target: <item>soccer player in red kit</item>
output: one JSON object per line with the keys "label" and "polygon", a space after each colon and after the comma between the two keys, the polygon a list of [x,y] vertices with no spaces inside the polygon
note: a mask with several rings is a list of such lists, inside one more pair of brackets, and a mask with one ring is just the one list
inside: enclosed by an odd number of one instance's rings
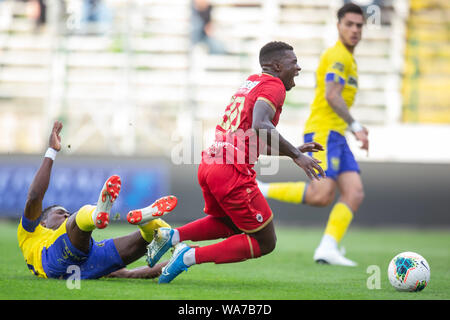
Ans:
{"label": "soccer player in red kit", "polygon": [[[258,158],[260,151],[267,149],[267,153],[288,156],[300,167],[304,170],[310,179],[319,179],[316,170],[324,177],[324,173],[317,160],[302,153],[323,149],[320,145],[313,142],[297,148],[282,137],[276,129],[287,91],[295,86],[294,78],[301,69],[297,63],[297,58],[291,46],[283,42],[274,41],[267,44],[261,48],[259,57],[262,73],[249,76],[232,98],[226,109],[222,121],[216,128],[216,135],[214,144],[202,153],[202,160],[198,170],[198,180],[204,196],[206,217],[197,220],[175,229],[167,228],[159,228],[155,233],[154,239],[148,247],[147,262],[152,267],[170,247],[175,246],[175,250],[168,264],[163,269],[158,283],[168,283],[184,270],[193,265],[209,262],[220,263],[238,262],[268,254],[274,250],[276,243],[276,236],[273,221],[273,214],[265,198],[261,193],[255,180],[256,174],[253,167]],[[221,242],[201,247],[192,248],[182,242],[186,240],[198,241],[218,239],[227,238]]]}

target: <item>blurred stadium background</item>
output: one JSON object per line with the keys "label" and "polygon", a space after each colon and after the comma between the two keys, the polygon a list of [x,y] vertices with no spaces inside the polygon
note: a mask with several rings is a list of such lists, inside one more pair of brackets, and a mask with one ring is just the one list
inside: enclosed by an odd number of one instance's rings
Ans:
{"label": "blurred stadium background", "polygon": [[[211,0],[209,39],[196,43],[199,20],[190,0],[0,0],[0,217],[18,218],[22,213],[28,187],[46,148],[51,125],[56,118],[63,121],[63,148],[55,164],[50,188],[45,199],[46,204],[60,203],[73,212],[86,203],[95,203],[105,178],[114,173],[122,175],[124,187],[115,208],[123,216],[128,210],[147,205],[157,197],[171,192],[181,199],[176,214],[167,217],[168,222],[184,223],[202,215],[203,199],[195,177],[201,149],[212,141],[214,128],[233,92],[249,73],[259,72],[257,55],[261,46],[270,40],[283,40],[294,46],[302,71],[296,80],[297,86],[288,93],[279,128],[280,132],[291,141],[301,144],[303,127],[314,92],[314,74],[321,52],[337,40],[336,11],[346,0]],[[360,90],[351,113],[370,130],[370,154],[361,153],[351,134],[349,140],[361,165],[367,198],[354,220],[356,226],[377,226],[450,227],[450,3],[446,0],[360,0],[355,2],[363,7],[367,15],[363,38],[355,53],[360,77]],[[329,210],[271,202],[279,223],[307,225],[324,225]],[[265,181],[307,178],[287,160],[281,159],[278,175],[260,176]]]}

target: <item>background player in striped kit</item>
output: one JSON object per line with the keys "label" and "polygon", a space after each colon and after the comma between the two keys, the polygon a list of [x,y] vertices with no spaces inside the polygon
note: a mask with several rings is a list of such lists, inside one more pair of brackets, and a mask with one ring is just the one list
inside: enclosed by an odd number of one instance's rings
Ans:
{"label": "background player in striped kit", "polygon": [[345,130],[349,127],[356,139],[362,143],[361,148],[368,151],[369,145],[367,129],[354,120],[349,110],[353,103],[358,87],[357,66],[353,56],[353,52],[361,38],[364,17],[362,9],[355,4],[347,3],[337,13],[339,39],[334,46],[329,48],[322,54],[316,74],[317,83],[315,93],[315,98],[311,106],[311,112],[306,124],[304,134],[304,143],[314,141],[324,146],[324,151],[317,150],[315,157],[319,158],[328,178],[308,183],[303,181],[293,182],[265,183],[257,181],[262,192],[266,197],[292,203],[302,203],[314,206],[328,206],[334,201],[337,188],[340,192],[340,196],[337,202],[332,208],[323,237],[314,254],[314,260],[319,263],[323,263],[350,266],[355,266],[356,262],[347,259],[338,248],[339,243],[348,229],[354,214],[360,206],[364,197],[363,185],[361,180],[359,167],[347,143],[345,136]]}

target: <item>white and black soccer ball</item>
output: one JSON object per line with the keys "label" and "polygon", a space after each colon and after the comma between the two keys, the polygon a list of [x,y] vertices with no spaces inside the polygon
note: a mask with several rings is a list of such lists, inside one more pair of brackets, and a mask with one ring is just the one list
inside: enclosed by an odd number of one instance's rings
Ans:
{"label": "white and black soccer ball", "polygon": [[411,291],[415,292],[423,290],[428,284],[430,280],[430,268],[428,262],[419,254],[412,252],[402,252],[394,257],[389,264],[388,271],[388,277],[392,286],[399,291]]}

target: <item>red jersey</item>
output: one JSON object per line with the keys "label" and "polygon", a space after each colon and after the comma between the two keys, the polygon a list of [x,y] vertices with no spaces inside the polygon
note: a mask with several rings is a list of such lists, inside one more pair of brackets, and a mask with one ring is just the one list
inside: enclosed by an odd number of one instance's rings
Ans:
{"label": "red jersey", "polygon": [[215,141],[211,147],[203,152],[203,159],[211,163],[232,163],[242,172],[246,174],[252,174],[253,170],[248,170],[253,167],[259,156],[259,140],[255,132],[252,128],[253,116],[253,109],[257,100],[264,100],[274,109],[275,113],[272,122],[275,127],[278,124],[280,115],[286,94],[285,87],[280,79],[268,74],[263,73],[249,76],[243,84],[232,97],[220,124],[216,126]]}

